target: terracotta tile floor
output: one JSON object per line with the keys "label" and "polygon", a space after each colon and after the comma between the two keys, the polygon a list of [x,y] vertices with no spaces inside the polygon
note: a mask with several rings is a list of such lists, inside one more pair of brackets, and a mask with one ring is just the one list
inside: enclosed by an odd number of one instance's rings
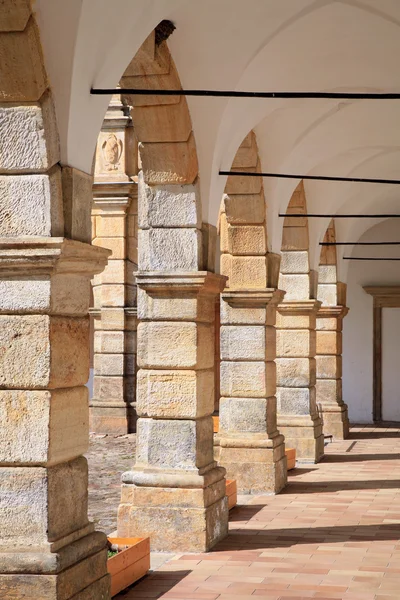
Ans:
{"label": "terracotta tile floor", "polygon": [[167,600],[278,600],[282,599],[300,600],[312,598],[323,600],[391,600],[400,598],[400,428],[353,427],[350,439],[326,446],[326,457],[319,465],[303,466],[291,472],[287,488],[280,495],[252,497],[249,504],[231,510],[229,536],[208,554],[176,556],[118,597],[119,600],[144,600],[160,598]]}

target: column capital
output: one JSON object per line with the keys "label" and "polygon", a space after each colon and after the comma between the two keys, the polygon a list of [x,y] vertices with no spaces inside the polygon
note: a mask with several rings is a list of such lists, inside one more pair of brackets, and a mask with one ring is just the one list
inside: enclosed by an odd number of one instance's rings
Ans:
{"label": "column capital", "polygon": [[179,293],[187,293],[197,295],[215,295],[221,293],[226,284],[227,277],[206,271],[190,272],[172,272],[150,271],[139,271],[135,273],[137,286],[151,295],[164,296],[169,296],[173,288],[174,294]]}
{"label": "column capital", "polygon": [[221,296],[223,300],[233,307],[238,308],[252,308],[256,307],[259,308],[265,307],[268,305],[278,305],[283,299],[285,292],[282,290],[274,288],[266,288],[264,289],[260,289],[254,290],[250,289],[238,290],[227,290],[223,292]]}
{"label": "column capital", "polygon": [[306,300],[285,301],[278,305],[278,310],[280,314],[285,315],[305,315],[316,314],[319,310],[321,306],[321,302],[314,299]]}
{"label": "column capital", "polygon": [[345,306],[340,305],[334,306],[328,306],[322,305],[318,310],[317,314],[317,318],[338,318],[342,319],[348,314],[349,308]]}
{"label": "column capital", "polygon": [[118,216],[126,214],[131,202],[131,197],[126,194],[126,190],[124,187],[124,195],[122,196],[105,197],[95,196],[93,200],[92,216],[99,216],[103,215],[110,216],[116,215]]}
{"label": "column capital", "polygon": [[13,238],[0,238],[0,273],[2,277],[14,276],[20,272],[34,276],[43,275],[77,274],[90,277],[103,271],[111,252],[110,250],[77,241],[59,237],[23,237]]}

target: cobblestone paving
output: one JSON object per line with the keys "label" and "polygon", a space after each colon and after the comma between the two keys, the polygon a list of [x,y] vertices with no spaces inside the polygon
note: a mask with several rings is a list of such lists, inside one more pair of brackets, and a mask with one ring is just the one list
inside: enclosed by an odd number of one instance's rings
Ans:
{"label": "cobblestone paving", "polygon": [[287,488],[280,495],[253,497],[248,505],[235,507],[230,516],[230,534],[212,553],[176,556],[116,598],[120,600],[144,600],[160,598],[166,600],[306,600],[312,598],[322,600],[400,600],[400,429],[391,428],[353,427],[349,440],[328,445],[326,458],[319,465],[305,465],[291,472]]}
{"label": "cobblestone paving", "polygon": [[121,480],[121,474],[130,469],[134,461],[136,435],[132,434],[121,436],[108,436],[91,434],[89,451],[86,455],[89,465],[89,518],[96,524],[96,529],[108,534],[116,530],[117,524],[117,511],[120,500]]}

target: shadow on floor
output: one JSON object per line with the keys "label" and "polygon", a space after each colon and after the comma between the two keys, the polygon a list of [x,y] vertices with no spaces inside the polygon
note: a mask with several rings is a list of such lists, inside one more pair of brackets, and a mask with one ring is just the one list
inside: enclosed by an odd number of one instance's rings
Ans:
{"label": "shadow on floor", "polygon": [[323,461],[325,463],[357,462],[376,461],[396,460],[400,460],[400,454],[389,453],[381,454],[350,454],[328,454],[324,456]]}
{"label": "shadow on floor", "polygon": [[164,595],[172,590],[175,586],[192,572],[191,570],[181,570],[177,571],[160,571],[150,572],[143,578],[118,594],[117,598],[129,600],[135,598],[136,596],[140,597],[145,596],[154,599]]}
{"label": "shadow on floor", "polygon": [[400,432],[377,431],[375,432],[351,432],[345,441],[354,440],[369,440],[382,439],[382,440],[390,438],[400,438]]}
{"label": "shadow on floor", "polygon": [[268,549],[284,547],[290,547],[303,544],[317,544],[352,543],[386,541],[392,543],[399,540],[400,532],[400,524],[383,524],[381,525],[361,525],[326,527],[308,527],[300,528],[259,530],[251,529],[232,531],[212,552],[224,552],[228,549],[235,550]]}
{"label": "shadow on floor", "polygon": [[304,482],[290,481],[290,479],[288,484],[280,494],[300,494],[329,493],[350,490],[400,489],[400,480],[377,480],[347,481],[322,481],[312,482],[306,481]]}

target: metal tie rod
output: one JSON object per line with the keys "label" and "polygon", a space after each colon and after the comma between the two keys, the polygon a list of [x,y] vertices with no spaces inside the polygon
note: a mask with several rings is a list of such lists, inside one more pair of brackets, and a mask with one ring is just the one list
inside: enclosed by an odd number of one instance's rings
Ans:
{"label": "metal tie rod", "polygon": [[90,95],[112,95],[116,94],[139,95],[162,96],[186,96],[209,97],[241,98],[302,99],[335,99],[366,100],[400,100],[400,93],[372,93],[358,92],[356,93],[344,92],[268,92],[225,90],[184,89],[162,89],[128,88],[91,88]]}
{"label": "metal tie rod", "polygon": [[334,181],[358,183],[367,183],[396,185],[400,185],[400,180],[388,179],[361,178],[353,177],[327,176],[302,175],[292,174],[264,173],[262,172],[258,173],[235,171],[219,171],[219,175],[249,177],[278,178],[286,179],[326,181]]}
{"label": "metal tie rod", "polygon": [[289,218],[305,218],[303,217],[312,218],[327,218],[331,219],[344,218],[400,218],[400,214],[376,214],[372,215],[358,214],[316,214],[312,213],[307,214],[295,213],[293,214],[279,213],[278,217]]}
{"label": "metal tie rod", "polygon": [[386,257],[388,258],[382,257],[348,257],[347,256],[343,257],[344,260],[348,260],[369,261],[400,261],[400,257]]}
{"label": "metal tie rod", "polygon": [[383,241],[381,242],[320,242],[320,244],[318,245],[325,246],[379,246],[389,246],[400,245],[400,241],[389,242]]}

